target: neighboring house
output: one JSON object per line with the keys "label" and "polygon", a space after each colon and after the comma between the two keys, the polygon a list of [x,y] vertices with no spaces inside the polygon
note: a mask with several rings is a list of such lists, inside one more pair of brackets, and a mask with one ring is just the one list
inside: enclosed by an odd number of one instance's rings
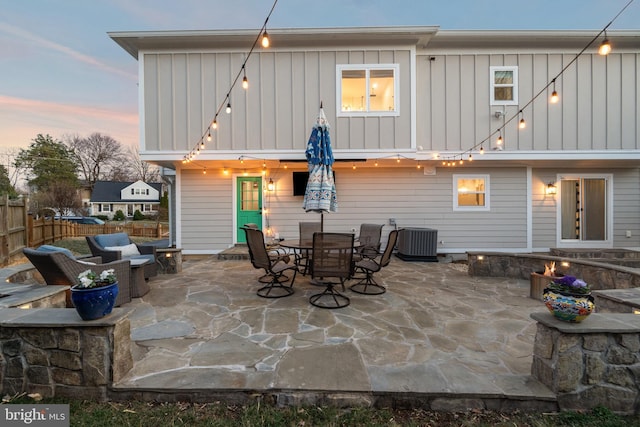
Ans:
{"label": "neighboring house", "polygon": [[[319,215],[302,211],[302,196],[294,194],[294,173],[306,171],[305,149],[321,100],[331,128],[339,211],[324,215],[325,230],[349,232],[364,222],[385,224],[384,235],[394,226],[438,229],[438,253],[461,253],[471,250],[527,252],[559,247],[608,248],[640,248],[640,30],[606,32],[614,50],[607,56],[597,55],[599,39],[572,62],[600,31],[444,31],[434,26],[401,27],[269,29],[271,48],[256,47],[245,66],[250,88],[231,87],[257,35],[254,31],[111,32],[109,36],[140,62],[141,158],[164,167],[170,188],[174,242],[187,253],[215,253],[245,239],[240,226],[247,222],[257,223],[271,235],[296,239],[299,221],[319,221]],[[193,162],[181,162],[202,141],[205,145]],[[214,118],[219,126],[209,143],[205,137]],[[558,104],[547,101],[554,89],[561,95]],[[234,108],[229,115],[221,107],[228,103]],[[525,118],[526,128],[518,129],[520,119]]]}
{"label": "neighboring house", "polygon": [[135,182],[123,182],[101,181],[96,182],[92,193],[89,208],[91,216],[104,215],[110,218],[120,209],[127,217],[132,217],[137,209],[144,215],[156,215],[159,209],[162,188],[162,184],[158,183],[146,183],[140,180]]}

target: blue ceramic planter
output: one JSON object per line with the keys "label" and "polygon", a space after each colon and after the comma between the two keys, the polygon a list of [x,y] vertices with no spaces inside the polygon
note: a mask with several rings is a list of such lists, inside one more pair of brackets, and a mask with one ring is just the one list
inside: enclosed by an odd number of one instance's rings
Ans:
{"label": "blue ceramic planter", "polygon": [[83,320],[93,320],[103,317],[111,312],[118,294],[118,282],[109,285],[97,288],[83,289],[75,286],[71,288],[71,299],[78,313]]}

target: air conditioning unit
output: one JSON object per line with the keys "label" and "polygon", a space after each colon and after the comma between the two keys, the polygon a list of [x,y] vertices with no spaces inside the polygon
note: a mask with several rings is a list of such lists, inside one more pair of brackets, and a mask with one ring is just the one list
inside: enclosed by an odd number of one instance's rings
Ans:
{"label": "air conditioning unit", "polygon": [[403,260],[410,261],[437,262],[437,230],[428,228],[404,228],[399,230],[397,246],[398,250],[396,255]]}

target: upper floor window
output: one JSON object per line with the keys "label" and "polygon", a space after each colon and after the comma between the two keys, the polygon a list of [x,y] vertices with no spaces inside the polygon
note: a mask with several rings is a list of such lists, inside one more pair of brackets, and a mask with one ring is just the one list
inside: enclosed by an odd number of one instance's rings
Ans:
{"label": "upper floor window", "polygon": [[453,175],[454,202],[453,206],[454,210],[472,210],[476,211],[481,210],[489,210],[489,175],[468,175]]}
{"label": "upper floor window", "polygon": [[490,105],[518,105],[518,67],[514,66],[494,66],[490,68]]}
{"label": "upper floor window", "polygon": [[131,190],[131,194],[134,195],[147,195],[149,194],[149,190],[148,189],[138,188],[132,188]]}
{"label": "upper floor window", "polygon": [[398,64],[373,64],[369,65],[337,65],[337,105],[338,116],[369,115],[373,116],[390,115],[395,116],[399,114],[398,106],[399,68]]}

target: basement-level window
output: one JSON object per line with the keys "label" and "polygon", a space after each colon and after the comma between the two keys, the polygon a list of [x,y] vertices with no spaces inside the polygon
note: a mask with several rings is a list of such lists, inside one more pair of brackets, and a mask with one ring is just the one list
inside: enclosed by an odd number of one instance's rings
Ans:
{"label": "basement-level window", "polygon": [[369,65],[337,65],[337,106],[338,116],[397,116],[398,112],[399,64],[373,64]]}
{"label": "basement-level window", "polygon": [[460,211],[485,211],[489,210],[489,175],[460,175],[453,175],[453,209]]}

